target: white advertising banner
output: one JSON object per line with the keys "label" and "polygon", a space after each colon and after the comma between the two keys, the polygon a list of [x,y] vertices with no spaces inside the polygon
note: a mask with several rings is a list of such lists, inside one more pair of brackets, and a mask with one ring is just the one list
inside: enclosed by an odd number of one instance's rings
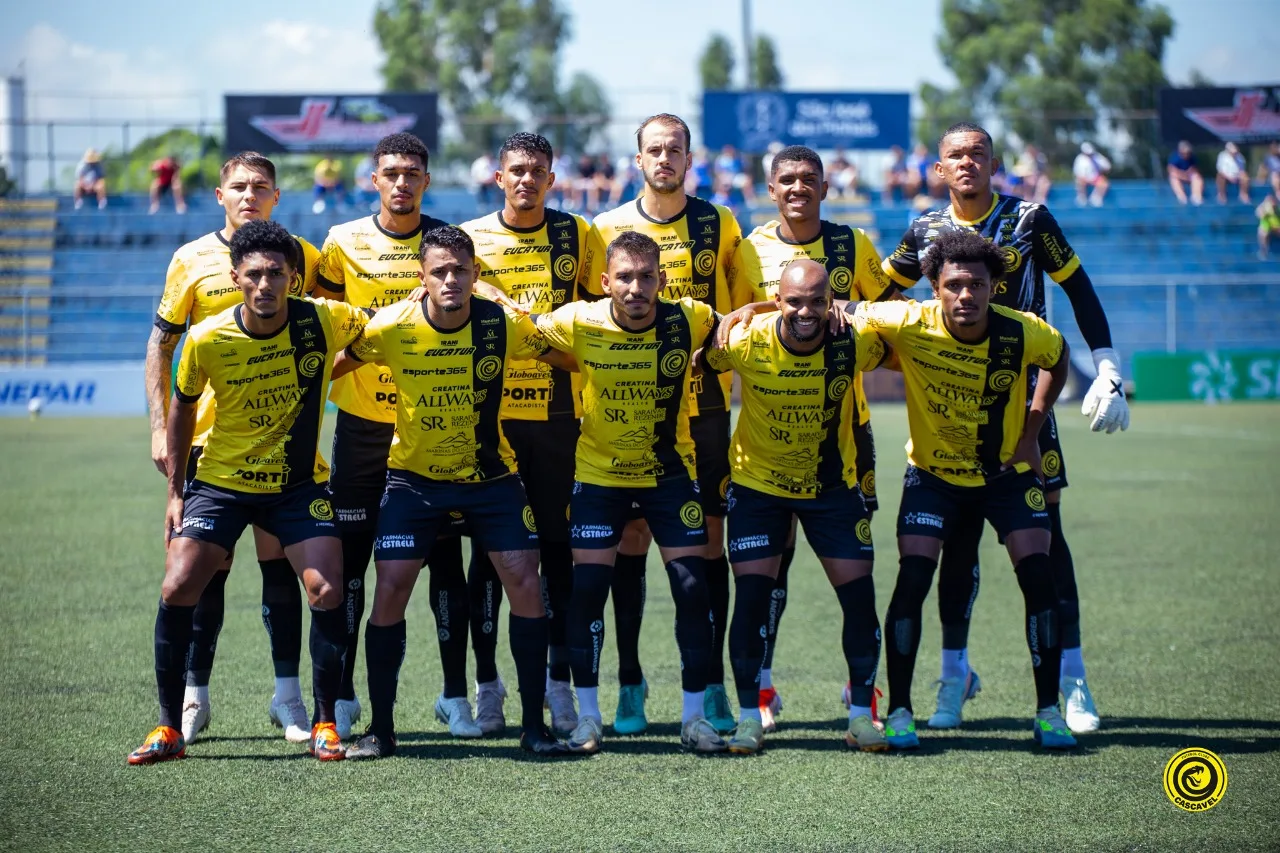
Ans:
{"label": "white advertising banner", "polygon": [[147,412],[144,382],[144,366],[142,362],[124,363],[74,363],[47,365],[38,367],[0,367],[0,416],[26,416],[37,411],[40,416],[124,416],[143,415]]}

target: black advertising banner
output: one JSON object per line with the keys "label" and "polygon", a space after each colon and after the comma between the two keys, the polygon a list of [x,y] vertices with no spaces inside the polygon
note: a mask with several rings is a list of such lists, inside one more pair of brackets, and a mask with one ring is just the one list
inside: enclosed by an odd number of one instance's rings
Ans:
{"label": "black advertising banner", "polygon": [[229,153],[250,150],[268,153],[345,152],[369,152],[380,138],[401,131],[415,134],[433,151],[437,149],[438,129],[437,95],[433,93],[411,94],[392,93],[371,95],[225,95],[226,149]]}
{"label": "black advertising banner", "polygon": [[1280,85],[1271,84],[1242,87],[1171,88],[1161,90],[1159,100],[1161,137],[1170,144],[1183,140],[1202,145],[1232,142],[1239,144],[1257,144],[1280,140]]}

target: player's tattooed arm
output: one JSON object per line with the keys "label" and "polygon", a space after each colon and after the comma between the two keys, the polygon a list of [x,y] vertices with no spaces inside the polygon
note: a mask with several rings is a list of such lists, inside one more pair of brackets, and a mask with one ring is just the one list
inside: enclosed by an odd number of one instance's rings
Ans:
{"label": "player's tattooed arm", "polygon": [[146,351],[144,372],[151,430],[151,455],[155,466],[162,474],[166,474],[166,423],[174,354],[180,335],[153,325]]}
{"label": "player's tattooed arm", "polygon": [[182,512],[187,464],[194,436],[197,411],[197,401],[186,402],[176,394],[172,398],[167,426],[167,449],[166,470],[169,482],[165,529],[166,544],[182,526]]}

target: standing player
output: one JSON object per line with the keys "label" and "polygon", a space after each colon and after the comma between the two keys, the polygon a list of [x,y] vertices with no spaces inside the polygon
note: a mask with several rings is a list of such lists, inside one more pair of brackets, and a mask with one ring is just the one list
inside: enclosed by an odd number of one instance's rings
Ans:
{"label": "standing player", "polygon": [[[689,166],[691,137],[687,124],[675,115],[661,114],[648,118],[637,131],[637,162],[646,184],[641,198],[595,217],[589,239],[585,288],[597,296],[606,270],[606,246],[620,234],[631,230],[656,240],[666,281],[665,298],[676,300],[689,296],[722,313],[732,308],[727,276],[741,237],[741,230],[730,209],[686,194],[683,183]],[[735,725],[724,687],[724,644],[729,602],[729,569],[723,546],[728,468],[730,374],[716,380],[695,376],[690,389],[690,428],[698,459],[697,479],[703,486],[699,499],[709,533],[705,552],[713,631],[705,710],[707,718],[723,733]],[[638,643],[644,599],[644,562],[652,537],[639,521],[623,536],[613,588],[620,661],[619,704],[614,726],[620,734],[639,733],[647,726],[644,705],[646,690],[638,656]]]}
{"label": "standing player", "polygon": [[[742,242],[734,256],[729,280],[734,307],[776,299],[782,270],[796,258],[809,258],[824,266],[836,301],[875,301],[896,295],[897,289],[881,268],[881,259],[872,242],[862,230],[821,219],[821,204],[829,191],[820,157],[811,148],[793,145],[779,150],[771,161],[768,191],[778,210],[778,218],[756,228]],[[773,731],[782,702],[772,682],[771,669],[779,623],[786,605],[788,571],[795,551],[793,521],[791,535],[783,551],[770,606],[768,634],[758,700],[765,733]],[[858,483],[869,513],[879,508],[875,490],[875,452],[868,404],[863,390],[862,377],[858,372],[846,404],[857,409],[843,415],[852,419],[854,439],[857,445]]]}
{"label": "standing player", "polygon": [[602,719],[598,701],[598,673],[604,634],[603,613],[623,529],[636,506],[652,530],[671,583],[676,612],[676,640],[680,651],[683,698],[681,739],[683,747],[701,752],[723,751],[726,744],[703,714],[711,647],[705,552],[707,532],[704,522],[688,415],[691,355],[714,329],[718,316],[709,306],[688,296],[674,302],[658,298],[666,282],[657,242],[642,234],[626,230],[608,244],[602,288],[609,300],[571,303],[538,318],[538,326],[552,347],[573,354],[582,372],[584,416],[575,455],[575,479],[570,509],[574,572],[568,636],[572,673],[581,708],[568,748],[585,754],[601,749]]}
{"label": "standing player", "polygon": [[396,431],[390,450],[387,484],[381,503],[375,547],[377,584],[366,636],[366,656],[372,717],[368,733],[346,753],[348,758],[381,758],[395,754],[394,704],[406,640],[405,613],[416,579],[442,525],[451,524],[450,511],[463,512],[477,546],[487,551],[510,598],[509,639],[515,660],[522,707],[522,748],[542,756],[568,754],[564,744],[553,737],[543,723],[544,680],[548,646],[548,622],[539,584],[536,525],[499,418],[506,370],[511,362],[539,358],[565,369],[573,362],[549,350],[528,317],[471,294],[478,267],[471,238],[458,228],[446,226],[422,234],[422,282],[428,292],[425,302],[406,300],[381,309],[342,358],[387,365],[398,389]]}
{"label": "standing player", "polygon": [[[1113,348],[1107,318],[1089,278],[1051,213],[1042,205],[994,193],[990,182],[998,163],[990,135],[978,125],[960,122],[941,136],[935,172],[949,186],[951,205],[916,218],[883,268],[904,289],[913,286],[922,274],[922,265],[932,244],[940,235],[956,231],[974,231],[998,246],[1006,262],[1006,270],[994,283],[991,302],[1045,317],[1044,274],[1056,281],[1070,299],[1079,329],[1091,351],[1098,375],[1085,396],[1082,412],[1091,418],[1091,430],[1111,432],[1128,427],[1129,413],[1121,378],[1119,356]],[[961,725],[963,703],[977,693],[981,684],[967,661],[969,618],[978,587],[978,547],[983,525],[975,521],[952,526],[943,554],[938,596],[943,638],[942,668],[937,711],[929,721],[930,727],[949,728]],[[1087,682],[1081,649],[1079,602],[1072,557],[1064,537],[1060,514],[1061,491],[1068,484],[1054,415],[1050,411],[1039,439],[1052,539],[1050,555],[1059,600],[1063,653],[1061,690],[1066,700],[1066,720],[1075,733],[1097,730],[1099,719]]]}
{"label": "standing player", "polygon": [[[1034,740],[1045,748],[1068,748],[1076,745],[1058,707],[1061,640],[1058,602],[1050,556],[1051,526],[1040,474],[1042,459],[1037,440],[1069,372],[1068,352],[1061,334],[1033,314],[989,303],[990,292],[1006,269],[1005,252],[972,231],[953,228],[935,238],[920,267],[933,286],[934,299],[921,303],[899,301],[861,306],[856,320],[880,335],[898,354],[904,377],[909,428],[908,460],[898,521],[900,569],[886,617],[889,714],[885,726],[885,738],[894,749],[918,747],[910,694],[923,606],[944,541],[959,524],[992,522],[1008,551],[1025,603],[1027,641],[1032,660],[1036,697]],[[1027,375],[1033,366],[1043,371],[1030,396]]]}
{"label": "standing player", "polygon": [[[335,379],[330,398],[339,407],[334,436],[330,488],[343,544],[344,588],[348,644],[341,695],[337,706],[338,732],[346,739],[362,711],[352,682],[364,604],[364,577],[373,552],[379,504],[386,484],[387,458],[395,428],[397,394],[390,369],[372,366]],[[415,136],[405,132],[382,137],[373,150],[373,183],[380,196],[380,212],[332,227],[322,249],[319,271],[321,287],[342,294],[346,301],[370,313],[404,299],[419,283],[421,269],[419,245],[422,233],[446,224],[421,212],[422,197],[430,183],[428,148]],[[446,684],[454,688],[454,696],[442,695],[435,710],[455,735],[478,737],[482,733],[475,723],[466,697],[465,652],[461,679],[446,672]],[[456,536],[445,537],[430,558],[443,578],[461,572],[461,545]],[[453,599],[465,603],[465,589],[454,592]]]}
{"label": "standing player", "polygon": [[[571,686],[566,632],[568,604],[572,591],[573,562],[569,541],[568,510],[573,483],[573,461],[582,409],[575,375],[534,359],[510,362],[503,385],[502,430],[512,449],[532,508],[538,532],[541,568],[550,619],[550,641],[546,696],[554,732],[568,735],[578,723]],[[574,300],[587,240],[587,224],[581,217],[545,207],[545,198],[555,181],[552,146],[542,135],[519,132],[508,138],[499,150],[496,182],[506,198],[503,209],[460,226],[474,240],[481,277],[521,310],[542,315]],[[503,690],[495,668],[483,673],[484,662],[477,653],[477,721],[483,729],[492,716],[488,697]],[[474,579],[493,574],[481,549],[472,549],[472,607],[495,599],[494,591]],[[473,636],[495,621],[485,607],[480,626],[472,622]]]}
{"label": "standing player", "polygon": [[[155,627],[155,667],[160,703],[159,725],[128,758],[129,764],[148,764],[184,756],[186,743],[177,727],[181,719],[184,676],[196,605],[207,583],[220,572],[246,525],[254,524],[276,537],[306,588],[312,612],[310,643],[316,716],[310,731],[310,752],[321,760],[338,760],[345,756],[334,726],[334,706],[341,676],[345,639],[341,610],[341,557],[331,505],[322,486],[329,473],[317,450],[333,355],[353,341],[366,322],[363,313],[342,303],[288,297],[294,278],[295,239],[279,224],[255,220],[238,229],[229,244],[231,277],[243,301],[193,326],[181,357],[167,428],[168,504],[166,510],[166,572]],[[192,481],[185,476],[201,398],[210,389],[215,405],[212,427]]]}
{"label": "standing player", "polygon": [[703,363],[709,370],[734,370],[742,377],[742,407],[732,441],[732,483],[729,494],[729,551],[735,577],[736,595],[729,645],[740,708],[739,724],[727,748],[734,753],[754,754],[763,747],[765,703],[756,704],[771,640],[767,628],[784,549],[794,548],[794,520],[797,516],[836,593],[844,615],[842,643],[853,688],[846,743],[867,752],[888,749],[884,736],[873,724],[871,704],[880,651],[880,632],[874,598],[870,512],[859,489],[855,411],[848,401],[860,372],[877,368],[886,356],[886,348],[873,331],[831,333],[827,326],[833,302],[829,276],[822,263],[806,258],[788,263],[773,294],[780,313],[765,314],[732,330],[727,347],[704,349]]}
{"label": "standing player", "polygon": [[[152,437],[152,458],[158,470],[168,475],[166,435],[170,380],[176,344],[186,329],[239,303],[243,296],[232,278],[229,242],[240,227],[250,221],[268,221],[279,198],[274,163],[257,152],[241,152],[223,164],[215,197],[225,211],[224,227],[181,247],[173,256],[146,353],[145,372]],[[268,710],[272,723],[283,728],[287,741],[305,743],[311,730],[298,679],[302,629],[301,597],[294,572],[275,538],[255,525],[254,538],[263,581],[262,616],[270,643],[276,685]],[[209,724],[211,710],[208,686],[218,636],[223,624],[225,583],[233,561],[230,553],[223,568],[209,579],[195,611],[181,729],[188,744]],[[315,288],[319,253],[307,240],[295,237],[294,278],[289,287],[290,295],[333,295]],[[191,480],[213,423],[212,388],[201,395],[190,457],[182,465]]]}

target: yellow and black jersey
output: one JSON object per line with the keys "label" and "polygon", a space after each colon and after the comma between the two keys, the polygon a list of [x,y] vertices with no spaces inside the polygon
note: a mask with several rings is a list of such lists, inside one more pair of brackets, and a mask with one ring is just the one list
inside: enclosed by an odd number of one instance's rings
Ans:
{"label": "yellow and black jersey", "polygon": [[[532,314],[544,314],[575,300],[586,248],[588,225],[582,217],[548,208],[543,224],[533,228],[518,228],[507,224],[499,211],[459,226],[470,235],[474,243],[483,281],[498,288],[518,307]],[[503,387],[502,418],[539,421],[581,417],[580,376],[535,360],[520,360],[509,363]]]}
{"label": "yellow and black jersey", "polygon": [[[321,251],[319,273],[326,288],[337,293],[344,293],[346,302],[372,313],[382,307],[401,301],[420,284],[420,244],[422,232],[445,225],[443,221],[422,214],[418,229],[406,234],[397,234],[384,230],[374,215],[331,227]],[[396,418],[396,390],[388,368],[364,368],[341,377],[333,383],[330,399],[342,410],[367,420],[393,424]]]}
{"label": "yellow and black jersey", "polygon": [[[219,230],[181,246],[173,255],[166,276],[165,285],[154,322],[163,332],[181,335],[187,328],[242,302],[241,291],[232,279],[229,244]],[[299,253],[293,260],[296,271],[288,295],[302,296],[311,294],[316,284],[320,253],[312,244],[300,237],[294,237]],[[204,394],[200,400],[193,446],[203,446],[213,422],[212,395]]]}
{"label": "yellow and black jersey", "polygon": [[[585,286],[589,294],[602,295],[601,279],[606,270],[606,248],[622,231],[636,231],[655,239],[661,250],[660,263],[668,278],[662,297],[671,301],[689,297],[704,303],[718,313],[726,313],[733,308],[728,276],[733,257],[741,240],[741,229],[729,208],[689,195],[685,209],[670,221],[654,220],[643,212],[639,199],[597,216],[593,221],[589,237]],[[691,385],[691,416],[727,411],[732,377],[726,374],[720,381],[704,381],[704,376],[695,377]]]}
{"label": "yellow and black jersey", "polygon": [[[988,338],[978,344],[965,344],[952,337],[945,327],[939,301],[891,302],[859,305],[853,322],[862,330],[873,330],[897,352],[904,378],[910,437],[906,446],[909,463],[959,486],[976,486],[997,475],[1002,464],[1010,459],[1022,434],[1026,416],[1029,366],[1052,369],[1062,357],[1064,344],[1061,334],[1035,315],[996,305],[990,306]],[[1020,463],[1018,471],[1029,470]]]}
{"label": "yellow and black jersey", "polygon": [[687,297],[678,301],[658,300],[657,318],[646,330],[623,329],[614,320],[611,301],[574,302],[536,320],[549,346],[574,355],[583,377],[583,420],[576,452],[576,478],[581,482],[604,486],[652,486],[665,477],[680,474],[696,479],[694,450],[689,428],[690,357],[714,330],[719,316],[706,304]]}
{"label": "yellow and black jersey", "polygon": [[913,221],[895,250],[883,263],[884,271],[902,288],[911,288],[921,277],[921,261],[936,236],[949,231],[973,230],[1000,248],[1005,260],[1006,272],[1003,278],[993,283],[991,303],[1044,317],[1046,309],[1044,285],[1044,273],[1060,285],[1080,268],[1080,260],[1064,236],[1056,220],[1044,205],[995,194],[990,209],[976,221],[967,221],[958,217],[951,206],[928,212]]}
{"label": "yellow and black jersey", "polygon": [[478,296],[471,297],[471,316],[463,327],[445,331],[434,326],[425,314],[426,302],[403,301],[379,310],[347,351],[356,359],[387,366],[397,389],[396,432],[391,444],[388,466],[438,481],[463,482],[492,479],[515,472],[514,456],[498,424],[505,368],[513,361],[528,360],[549,350],[530,318]]}
{"label": "yellow and black jersey", "polygon": [[[777,219],[755,229],[742,242],[735,254],[730,273],[730,284],[734,307],[774,299],[782,271],[793,259],[808,258],[825,265],[835,298],[839,300],[875,302],[898,291],[882,269],[880,255],[863,230],[822,220],[820,234],[815,240],[802,244],[789,241],[781,236]],[[869,422],[870,414],[860,373],[855,380],[851,405],[856,406],[860,423]]]}
{"label": "yellow and black jersey", "polygon": [[731,441],[730,461],[733,481],[755,490],[783,497],[815,498],[822,490],[843,484],[856,489],[858,481],[852,411],[847,402],[858,374],[879,367],[888,350],[875,332],[854,327],[839,337],[824,329],[824,343],[812,353],[798,353],[789,348],[781,337],[782,314],[771,311],[733,329],[726,349],[704,349],[705,365],[715,371],[734,370],[741,378],[742,405]]}
{"label": "yellow and black jersey", "polygon": [[304,481],[327,482],[328,469],[317,449],[334,355],[355,339],[368,319],[361,310],[340,302],[290,297],[286,324],[274,334],[262,338],[248,331],[242,321],[243,302],[192,326],[178,365],[175,393],[182,402],[196,402],[208,386],[215,404],[214,422],[196,471],[196,480],[242,492],[275,493]]}

